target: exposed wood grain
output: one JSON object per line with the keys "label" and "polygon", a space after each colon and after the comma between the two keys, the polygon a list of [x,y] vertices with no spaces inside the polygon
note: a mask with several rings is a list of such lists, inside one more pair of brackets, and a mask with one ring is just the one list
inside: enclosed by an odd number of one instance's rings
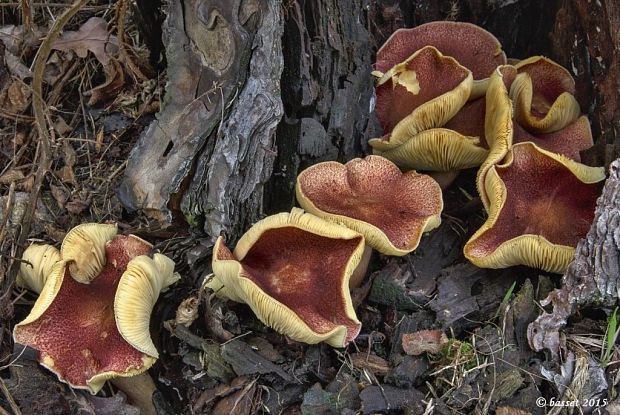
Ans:
{"label": "exposed wood grain", "polygon": [[164,36],[168,65],[168,82],[164,108],[142,136],[131,154],[119,192],[120,200],[130,209],[140,209],[159,220],[165,227],[182,216],[190,225],[201,228],[214,237],[225,231],[243,215],[244,205],[250,220],[255,219],[262,196],[262,184],[271,173],[270,161],[273,157],[271,135],[281,117],[279,83],[282,64],[280,43],[281,31],[279,2],[250,0],[222,1],[193,0],[170,2],[164,27]]}

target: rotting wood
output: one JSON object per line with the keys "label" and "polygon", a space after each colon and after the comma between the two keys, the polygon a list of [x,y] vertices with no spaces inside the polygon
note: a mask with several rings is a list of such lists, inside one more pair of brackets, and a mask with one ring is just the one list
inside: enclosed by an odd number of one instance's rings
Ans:
{"label": "rotting wood", "polygon": [[620,79],[617,75],[620,71],[620,3],[615,0],[586,1],[560,0],[553,29],[549,35],[552,46],[552,55],[554,59],[568,69],[575,78],[577,90],[576,96],[583,111],[589,116],[596,145],[583,159],[586,163],[594,165],[609,164],[620,156],[620,84]]}
{"label": "rotting wood", "polygon": [[370,113],[372,109],[373,81],[370,74],[372,58],[372,40],[367,30],[368,18],[364,1],[312,0],[288,1],[283,5],[285,18],[283,43],[284,69],[282,76],[282,95],[286,114],[277,129],[276,143],[278,152],[273,175],[268,184],[266,192],[265,209],[269,214],[289,210],[295,202],[295,181],[299,172],[310,165],[323,161],[332,160],[347,161],[361,156],[369,138],[378,134],[377,125]]}

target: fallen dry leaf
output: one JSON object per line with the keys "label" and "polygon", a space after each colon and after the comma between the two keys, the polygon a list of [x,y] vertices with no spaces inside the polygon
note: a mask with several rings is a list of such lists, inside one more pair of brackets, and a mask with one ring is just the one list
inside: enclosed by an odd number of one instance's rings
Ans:
{"label": "fallen dry leaf", "polygon": [[198,316],[198,312],[200,301],[197,295],[192,295],[181,302],[179,306],[176,311],[175,324],[179,324],[188,327],[195,321]]}
{"label": "fallen dry leaf", "polygon": [[[256,380],[252,380],[243,386],[243,388],[233,393],[222,398],[215,406],[212,412],[213,415],[242,415],[251,413],[252,411],[254,396],[256,392]],[[232,385],[239,387],[248,381],[243,377],[233,380]],[[240,379],[237,384],[237,379]]]}
{"label": "fallen dry leaf", "polygon": [[419,355],[426,352],[435,354],[440,352],[443,345],[448,342],[447,337],[442,330],[423,330],[412,333],[405,333],[402,337],[402,347],[406,354],[411,355]]}
{"label": "fallen dry leaf", "polygon": [[57,186],[53,184],[50,184],[50,187],[51,193],[53,197],[57,204],[61,209],[64,208],[70,196],[68,192],[61,186]]}
{"label": "fallen dry leaf", "polygon": [[29,49],[39,45],[46,32],[43,28],[37,27],[33,27],[31,32],[25,32],[24,26],[7,25],[0,27],[0,39],[4,44],[7,50],[13,55],[18,56],[28,53]]}
{"label": "fallen dry leaf", "polygon": [[31,173],[26,177],[21,170],[17,169],[10,169],[1,176],[0,177],[0,184],[9,184],[15,182],[16,184],[16,188],[21,191],[28,192],[32,189],[32,186],[34,181],[34,177]]}
{"label": "fallen dry leaf", "polygon": [[0,107],[4,112],[16,114],[21,113],[27,109],[30,104],[31,91],[29,87],[21,81],[11,76],[7,60],[5,56],[6,51],[4,46],[0,41]]}
{"label": "fallen dry leaf", "polygon": [[56,174],[63,182],[72,184],[77,185],[74,169],[77,159],[76,153],[72,146],[68,140],[63,140],[63,152],[64,166],[57,171]]}
{"label": "fallen dry leaf", "polygon": [[84,93],[84,95],[90,97],[87,103],[90,106],[94,106],[101,102],[109,101],[115,98],[122,89],[125,83],[125,77],[124,72],[119,62],[113,59],[109,64],[104,65],[104,69],[106,80],[104,83]]}
{"label": "fallen dry leaf", "polygon": [[22,113],[27,109],[31,101],[31,92],[30,87],[17,80],[13,80],[8,87],[2,103],[3,108],[8,111],[14,113]]}
{"label": "fallen dry leaf", "polygon": [[67,52],[72,51],[82,58],[86,57],[88,51],[91,51],[102,65],[108,65],[112,57],[118,54],[119,48],[118,39],[114,36],[108,34],[106,21],[98,17],[92,17],[81,26],[78,31],[70,31],[64,32],[52,46],[53,49],[61,50]]}
{"label": "fallen dry leaf", "polygon": [[113,99],[123,87],[125,83],[124,71],[116,59],[119,53],[119,43],[116,37],[108,34],[106,21],[98,17],[92,17],[81,26],[78,31],[68,31],[62,34],[59,38],[53,45],[53,49],[61,50],[65,52],[75,52],[80,58],[86,58],[88,51],[92,52],[97,60],[103,65],[106,80],[104,83],[84,93],[89,97],[88,106],[93,106],[99,103]]}
{"label": "fallen dry leaf", "polygon": [[76,215],[81,213],[91,205],[92,201],[92,194],[89,194],[84,197],[82,197],[75,195],[71,197],[69,201],[65,205],[65,207],[69,213]]}
{"label": "fallen dry leaf", "polygon": [[53,127],[56,132],[61,136],[63,136],[67,134],[72,131],[72,129],[61,116],[57,116],[56,118],[56,122],[54,122]]}
{"label": "fallen dry leaf", "polygon": [[21,170],[15,169],[10,169],[0,176],[0,184],[9,184],[14,181],[18,181],[23,179],[25,178],[24,174]]}
{"label": "fallen dry leaf", "polygon": [[5,58],[7,67],[12,75],[23,81],[24,80],[32,77],[32,73],[28,67],[22,63],[20,59],[9,51],[5,51]]}

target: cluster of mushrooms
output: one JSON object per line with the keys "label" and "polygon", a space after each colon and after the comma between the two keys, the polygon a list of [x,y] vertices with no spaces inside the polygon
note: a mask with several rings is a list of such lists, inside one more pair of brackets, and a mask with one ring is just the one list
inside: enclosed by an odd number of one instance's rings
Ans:
{"label": "cluster of mushrooms", "polygon": [[580,108],[574,96],[576,84],[568,71],[548,58],[537,56],[509,64],[498,40],[491,34],[472,24],[452,22],[434,22],[414,28],[396,31],[377,54],[377,114],[384,128],[384,137],[369,140],[374,152],[389,159],[402,168],[446,172],[478,166],[477,188],[488,216],[487,220],[465,245],[464,254],[471,262],[480,267],[499,268],[522,264],[552,272],[564,272],[572,258],[577,243],[587,232],[593,219],[596,200],[605,176],[603,168],[580,164],[580,152],[594,145],[587,116],[580,116]]}
{"label": "cluster of mushrooms", "polygon": [[[443,206],[441,186],[432,178],[415,170],[450,172],[478,166],[477,185],[488,219],[464,246],[464,255],[477,266],[497,268],[523,264],[552,272],[563,272],[572,258],[576,244],[588,231],[604,175],[603,169],[580,164],[580,152],[593,145],[589,124],[574,97],[574,82],[568,71],[545,57],[535,57],[509,64],[496,37],[473,24],[450,22],[436,22],[397,31],[377,53],[376,111],[384,130],[385,136],[369,140],[375,154],[346,163],[326,162],[313,165],[297,176],[296,195],[301,207],[260,220],[241,237],[232,253],[219,237],[213,249],[213,277],[206,283],[220,296],[247,304],[262,322],[293,339],[309,343],[325,342],[339,348],[354,340],[361,328],[351,300],[350,288],[361,284],[372,248],[386,255],[404,256],[417,248],[423,233],[438,227]],[[148,370],[158,355],[149,334],[149,315],[159,294],[177,279],[172,261],[135,236],[119,236],[114,225],[84,224],[69,231],[59,251],[50,246],[33,245],[27,249],[17,283],[40,294],[29,316],[14,328],[14,340],[39,350],[39,361],[72,386],[96,393],[108,378],[131,376]]]}
{"label": "cluster of mushrooms", "polygon": [[360,284],[371,247],[386,255],[405,255],[417,247],[423,233],[438,227],[443,206],[441,187],[430,177],[416,171],[449,172],[478,167],[477,188],[489,218],[464,246],[464,254],[475,266],[499,268],[522,264],[552,272],[563,272],[571,260],[578,240],[586,235],[593,218],[596,201],[605,177],[603,168],[580,164],[580,152],[592,146],[593,140],[588,119],[580,114],[573,77],[563,67],[542,56],[509,63],[496,37],[471,23],[435,22],[395,32],[376,55],[376,111],[385,135],[369,141],[375,155],[345,163],[326,162],[313,165],[297,176],[296,195],[301,208],[265,218],[243,235],[232,253],[219,237],[213,252],[213,279],[208,283],[220,296],[248,304],[262,322],[293,339],[309,343],[326,342],[338,348],[349,343],[361,331],[348,290]]}
{"label": "cluster of mushrooms", "polygon": [[[148,370],[159,356],[150,336],[150,315],[160,293],[180,278],[174,271],[174,262],[166,256],[156,252],[151,244],[133,235],[118,235],[117,225],[88,223],[77,226],[67,233],[59,250],[50,245],[34,244],[25,249],[16,284],[39,294],[30,314],[13,328],[15,342],[38,350],[40,363],[58,376],[60,380],[75,388],[88,390],[95,395],[109,379],[134,377]],[[139,383],[125,387],[125,392],[132,398]],[[144,386],[145,379],[141,377],[140,386]]]}

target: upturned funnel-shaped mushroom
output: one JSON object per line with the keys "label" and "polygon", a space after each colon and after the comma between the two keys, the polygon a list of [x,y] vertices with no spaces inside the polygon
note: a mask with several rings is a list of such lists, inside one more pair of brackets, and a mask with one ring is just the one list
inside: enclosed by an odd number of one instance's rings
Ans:
{"label": "upturned funnel-shaped mushroom", "polygon": [[173,261],[157,252],[151,256],[152,245],[134,236],[117,236],[115,225],[83,224],[70,231],[63,242],[59,259],[47,270],[50,260],[32,255],[28,258],[46,279],[42,289],[29,315],[13,329],[15,341],[38,350],[40,363],[55,373],[60,379],[75,388],[88,389],[93,393],[98,392],[108,378],[134,376],[147,370],[155,361],[158,355],[148,333],[150,312],[159,293],[179,278],[173,272]]}
{"label": "upturned funnel-shaped mushroom", "polygon": [[576,120],[580,113],[579,105],[574,97],[575,85],[573,78],[566,69],[549,59],[541,56],[535,56],[516,63],[518,74],[511,87],[510,94],[515,106],[515,120],[528,131],[538,133],[548,133],[560,130]]}
{"label": "upturned funnel-shaped mushroom", "polygon": [[439,186],[430,176],[419,174],[414,171],[403,173],[389,160],[378,156],[368,156],[363,159],[354,159],[344,164],[336,162],[325,162],[316,164],[302,171],[297,178],[296,190],[297,200],[306,211],[327,220],[340,223],[364,235],[367,245],[385,254],[402,256],[414,250],[418,245],[423,233],[438,227],[441,221],[440,215],[443,208],[442,194]]}
{"label": "upturned funnel-shaped mushroom", "polygon": [[403,61],[416,51],[428,45],[436,48],[444,55],[453,57],[462,65],[469,69],[473,74],[474,82],[471,99],[483,96],[486,90],[487,79],[497,66],[506,64],[506,56],[502,50],[500,42],[490,33],[478,26],[469,23],[459,22],[438,21],[428,23],[409,29],[400,29],[395,32],[391,36],[377,52],[377,61],[374,67],[381,72],[385,72],[395,65]]}
{"label": "upturned funnel-shaped mushroom", "polygon": [[222,288],[218,293],[235,301],[246,303],[263,323],[279,332],[299,341],[312,344],[323,341],[335,347],[343,347],[356,337],[361,327],[354,310],[349,290],[349,279],[359,262],[364,250],[364,240],[363,236],[343,226],[331,223],[295,208],[289,213],[282,213],[268,217],[256,223],[240,240],[232,253],[224,244],[222,236],[218,239],[214,248],[212,266],[215,278],[208,286]]}
{"label": "upturned funnel-shaped mushroom", "polygon": [[394,66],[381,76],[376,85],[376,112],[384,131],[384,137],[369,140],[370,145],[376,150],[381,151],[396,147],[420,132],[428,129],[442,126],[463,106],[469,97],[472,84],[472,73],[452,58],[444,56],[433,47],[428,46],[419,50],[402,62]]}
{"label": "upturned funnel-shaped mushroom", "polygon": [[465,245],[464,250],[466,258],[479,267],[500,268],[521,264],[557,273],[564,272],[571,260],[578,241],[585,236],[591,224],[600,187],[598,183],[605,178],[604,169],[585,166],[559,155],[541,149],[531,143],[514,144],[504,164],[493,166],[487,171],[484,184],[490,203],[487,220]]}

